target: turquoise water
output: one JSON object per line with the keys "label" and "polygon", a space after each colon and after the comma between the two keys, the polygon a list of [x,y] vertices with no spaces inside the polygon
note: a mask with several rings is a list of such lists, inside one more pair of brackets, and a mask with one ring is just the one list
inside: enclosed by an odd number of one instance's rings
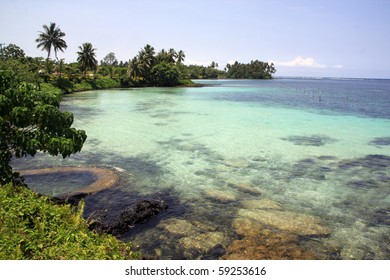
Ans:
{"label": "turquoise water", "polygon": [[[117,170],[122,179],[114,189],[87,198],[86,215],[99,208],[110,207],[117,211],[141,198],[159,196],[170,204],[168,211],[146,225],[142,225],[131,234],[121,236],[122,240],[133,241],[144,253],[166,259],[197,258],[218,258],[215,248],[223,247],[224,253],[234,241],[244,238],[237,228],[237,223],[249,218],[267,229],[297,235],[297,245],[321,259],[390,259],[390,80],[277,79],[269,81],[199,81],[211,85],[199,88],[149,88],[84,92],[65,96],[61,109],[75,113],[75,127],[87,130],[88,138],[81,153],[63,161],[52,157],[39,156],[28,163],[16,163],[30,167],[60,165],[82,165],[106,167]],[[306,227],[296,221],[306,220],[309,228],[313,219],[330,233],[325,234],[321,230],[306,234],[303,229],[291,229],[283,225],[291,223],[297,227]],[[51,186],[39,190],[51,194],[56,192]]]}

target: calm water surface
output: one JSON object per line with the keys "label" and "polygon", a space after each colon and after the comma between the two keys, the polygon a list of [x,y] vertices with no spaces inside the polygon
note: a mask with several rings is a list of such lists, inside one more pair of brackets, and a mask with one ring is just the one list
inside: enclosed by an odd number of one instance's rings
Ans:
{"label": "calm water surface", "polygon": [[[96,166],[116,169],[121,177],[117,187],[86,198],[86,216],[96,210],[108,208],[118,211],[142,198],[160,197],[170,204],[168,211],[144,225],[136,227],[132,232],[121,237],[138,245],[144,253],[165,259],[200,258],[217,258],[227,252],[233,251],[239,255],[240,250],[231,246],[235,241],[246,238],[242,231],[247,223],[281,234],[295,236],[297,246],[321,259],[390,259],[390,80],[276,79],[270,81],[234,80],[198,81],[211,85],[203,88],[150,88],[96,91],[73,94],[65,97],[61,109],[75,113],[75,127],[87,130],[88,138],[82,152],[65,160],[44,156],[39,156],[27,162],[16,161],[18,166],[31,168],[62,165],[79,166]],[[56,188],[51,177],[46,188],[30,179],[31,186],[42,192],[55,196],[65,190]]]}

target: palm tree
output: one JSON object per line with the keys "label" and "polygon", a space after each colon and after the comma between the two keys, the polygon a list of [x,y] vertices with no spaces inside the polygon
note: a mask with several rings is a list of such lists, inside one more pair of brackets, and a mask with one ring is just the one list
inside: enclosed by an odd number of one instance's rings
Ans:
{"label": "palm tree", "polygon": [[128,66],[127,75],[128,73],[129,77],[133,79],[134,80],[140,80],[138,79],[142,78],[144,69],[142,64],[137,57],[134,57],[133,59],[129,61]]}
{"label": "palm tree", "polygon": [[175,59],[177,56],[177,55],[176,51],[172,48],[170,48],[168,52],[168,61],[166,62],[171,63],[175,63]]}
{"label": "palm tree", "polygon": [[49,59],[51,52],[52,47],[54,50],[55,56],[58,61],[57,52],[59,50],[63,52],[67,47],[67,46],[66,42],[61,38],[65,36],[65,33],[61,31],[59,27],[57,27],[55,23],[50,23],[50,26],[44,25],[43,26],[44,31],[40,32],[39,36],[36,40],[37,44],[38,42],[37,48],[41,48],[49,53],[47,59]]}
{"label": "palm tree", "polygon": [[96,55],[95,53],[96,49],[94,49],[91,43],[85,43],[81,46],[79,46],[80,51],[76,53],[78,54],[78,56],[77,60],[79,64],[80,68],[84,73],[84,75],[86,75],[87,69],[95,71],[97,68],[98,61],[95,59]]}
{"label": "palm tree", "polygon": [[184,52],[181,50],[178,52],[177,53],[177,64],[181,64],[184,60],[185,56]]}
{"label": "palm tree", "polygon": [[154,65],[155,59],[154,54],[155,56],[155,51],[153,47],[148,44],[145,47],[139,51],[138,58],[139,60],[143,65],[145,69],[151,69]]}
{"label": "palm tree", "polygon": [[144,48],[140,50],[138,56],[138,60],[141,65],[140,66],[142,69],[143,75],[144,80],[149,81],[150,79],[150,72],[154,65],[155,66],[156,61],[155,52],[154,48],[148,44],[144,46]]}
{"label": "palm tree", "polygon": [[59,74],[60,77],[62,77],[62,75],[64,72],[65,65],[65,61],[64,59],[60,59],[56,64],[56,70]]}

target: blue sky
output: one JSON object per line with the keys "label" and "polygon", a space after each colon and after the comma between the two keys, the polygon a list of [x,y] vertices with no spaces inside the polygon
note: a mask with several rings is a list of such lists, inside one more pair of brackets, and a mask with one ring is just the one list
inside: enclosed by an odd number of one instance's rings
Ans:
{"label": "blue sky", "polygon": [[67,62],[75,61],[79,45],[90,41],[97,50],[98,61],[110,52],[114,52],[119,60],[125,61],[135,56],[145,44],[151,44],[156,50],[172,48],[186,52],[186,63],[209,65],[212,61],[218,62],[222,69],[228,62],[240,61],[245,63],[256,59],[275,63],[278,76],[306,76],[390,78],[390,0],[323,0],[319,1],[291,0],[243,0],[239,1],[221,0],[163,0],[127,0],[74,0],[60,1],[38,0],[0,0],[0,43],[17,44],[30,56],[46,56],[46,53],[36,48],[35,40],[43,24],[56,23],[66,35],[65,39],[68,45],[64,53],[59,53],[59,58],[65,58]]}

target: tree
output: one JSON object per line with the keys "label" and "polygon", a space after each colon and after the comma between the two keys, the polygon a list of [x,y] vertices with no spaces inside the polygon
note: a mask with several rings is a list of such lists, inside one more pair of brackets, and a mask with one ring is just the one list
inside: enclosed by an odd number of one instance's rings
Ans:
{"label": "tree", "polygon": [[178,53],[177,51],[177,61],[176,59],[177,64],[181,64],[184,60],[185,59],[185,55],[183,51],[181,49]]}
{"label": "tree", "polygon": [[3,48],[2,53],[3,51],[2,56],[4,59],[8,59],[13,58],[13,59],[18,58],[24,58],[25,56],[25,54],[23,50],[18,46],[14,44],[9,44],[9,45]]}
{"label": "tree", "polygon": [[114,69],[113,66],[118,65],[118,60],[116,58],[114,53],[112,51],[103,58],[103,60],[101,64],[108,67],[108,71],[110,76],[110,78],[112,78],[114,73]]}
{"label": "tree", "polygon": [[55,56],[58,61],[57,52],[59,50],[63,52],[67,47],[67,46],[66,42],[61,38],[65,36],[65,33],[61,31],[62,30],[58,27],[57,27],[55,23],[50,23],[50,26],[44,25],[43,26],[44,31],[43,32],[41,31],[38,38],[36,40],[37,44],[38,42],[37,48],[42,48],[42,50],[44,50],[48,52],[47,60],[48,59],[50,58],[51,50],[53,48],[55,55]]}
{"label": "tree", "polygon": [[145,47],[139,51],[138,56],[138,60],[143,71],[142,75],[144,79],[148,82],[150,79],[150,72],[156,61],[155,52],[154,48],[148,44]]}
{"label": "tree", "polygon": [[157,86],[175,86],[179,84],[180,74],[180,73],[176,66],[172,63],[165,62],[161,62],[153,67],[151,71],[151,75],[153,80],[153,84]]}
{"label": "tree", "polygon": [[127,74],[132,80],[137,81],[142,78],[143,73],[144,69],[143,68],[143,64],[139,61],[137,57],[134,57],[133,59],[129,61],[128,66]]}
{"label": "tree", "polygon": [[168,52],[168,61],[166,62],[171,63],[175,63],[175,59],[177,58],[177,54],[175,50],[172,48],[170,48]]}
{"label": "tree", "polygon": [[61,93],[54,93],[37,91],[33,85],[19,81],[12,71],[8,71],[0,70],[0,172],[1,174],[0,185],[19,181],[18,174],[14,173],[10,164],[13,157],[18,157],[33,156],[39,151],[47,152],[52,155],[57,155],[61,154],[64,158],[80,151],[87,137],[85,131],[76,129],[71,127],[73,123],[73,114],[68,112],[63,112],[59,110],[59,105],[61,98]]}
{"label": "tree", "polygon": [[106,55],[103,59],[103,63],[102,64],[109,66],[114,66],[118,65],[118,60],[116,58],[115,53],[111,52],[110,53]]}
{"label": "tree", "polygon": [[84,71],[85,76],[88,69],[94,71],[98,68],[97,67],[98,62],[96,59],[96,55],[95,53],[96,49],[94,49],[91,43],[85,43],[81,46],[79,46],[80,51],[76,53],[78,54],[78,56],[77,60],[79,63],[80,68],[83,73]]}

